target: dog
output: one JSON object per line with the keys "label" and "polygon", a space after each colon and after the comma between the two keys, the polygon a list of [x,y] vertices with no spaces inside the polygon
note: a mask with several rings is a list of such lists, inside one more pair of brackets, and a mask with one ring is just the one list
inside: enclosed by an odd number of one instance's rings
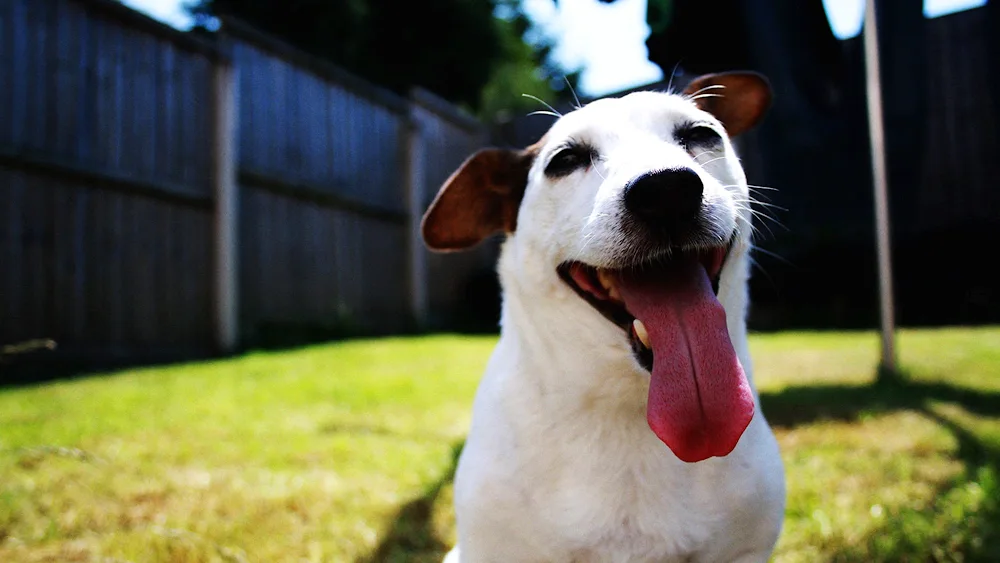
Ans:
{"label": "dog", "polygon": [[421,232],[427,247],[438,252],[462,251],[497,233],[506,233],[497,268],[503,292],[500,336],[475,397],[470,431],[458,464],[454,486],[458,544],[446,557],[446,563],[659,562],[762,562],[769,559],[781,529],[785,498],[784,470],[776,440],[760,410],[747,343],[746,317],[752,228],[749,189],[731,139],[757,125],[772,103],[769,81],[754,72],[728,72],[697,77],[682,93],[640,92],[592,102],[559,118],[538,143],[524,150],[484,149],[467,159],[444,184],[423,217]]}

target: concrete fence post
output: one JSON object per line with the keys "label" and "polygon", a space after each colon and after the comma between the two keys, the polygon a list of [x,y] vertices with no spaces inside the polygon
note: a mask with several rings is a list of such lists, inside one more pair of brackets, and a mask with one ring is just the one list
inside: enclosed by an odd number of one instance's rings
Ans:
{"label": "concrete fence post", "polygon": [[239,343],[239,297],[238,258],[239,252],[238,219],[239,209],[237,175],[237,105],[238,101],[237,70],[234,64],[228,61],[217,61],[213,67],[212,88],[212,175],[214,204],[214,245],[213,298],[214,344],[219,352],[226,353],[234,351]]}
{"label": "concrete fence post", "polygon": [[428,300],[427,257],[422,238],[420,227],[426,196],[426,149],[419,121],[411,95],[408,114],[405,118],[405,180],[407,193],[409,261],[409,279],[411,314],[418,329],[426,328],[428,321]]}

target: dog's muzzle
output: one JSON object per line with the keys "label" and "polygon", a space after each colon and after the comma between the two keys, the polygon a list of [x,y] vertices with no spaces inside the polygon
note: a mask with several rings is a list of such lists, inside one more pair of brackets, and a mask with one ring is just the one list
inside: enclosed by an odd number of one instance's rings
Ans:
{"label": "dog's muzzle", "polygon": [[703,200],[704,186],[696,171],[686,168],[657,170],[637,177],[626,185],[623,194],[628,236],[639,259],[614,269],[599,268],[577,261],[564,262],[557,270],[564,281],[606,318],[623,328],[639,363],[651,373],[646,415],[651,429],[682,461],[697,461],[730,453],[755,413],[753,395],[728,334],[726,311],[716,297],[720,277],[734,238],[722,244],[705,244],[707,228]]}

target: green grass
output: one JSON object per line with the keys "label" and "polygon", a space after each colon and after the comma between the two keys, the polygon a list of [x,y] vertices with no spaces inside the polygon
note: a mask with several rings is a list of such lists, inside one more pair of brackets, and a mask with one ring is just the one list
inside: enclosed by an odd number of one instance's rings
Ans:
{"label": "green grass", "polygon": [[[73,381],[0,390],[0,562],[47,561],[437,561],[454,539],[450,480],[468,423],[471,398],[493,343],[492,338],[437,336],[342,343],[285,352],[255,353],[231,360],[129,371]],[[786,522],[775,561],[1000,561],[1000,328],[903,331],[898,343],[908,382],[872,386],[878,342],[874,333],[790,333],[753,336],[752,343],[764,410],[776,429],[787,468],[789,496]]]}

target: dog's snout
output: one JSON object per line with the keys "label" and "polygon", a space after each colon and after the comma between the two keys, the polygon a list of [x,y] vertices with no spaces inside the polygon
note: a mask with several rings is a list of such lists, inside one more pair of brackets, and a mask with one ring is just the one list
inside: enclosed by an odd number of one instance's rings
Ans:
{"label": "dog's snout", "polygon": [[689,220],[695,218],[701,206],[703,191],[703,184],[698,174],[690,168],[676,168],[642,174],[629,182],[624,191],[625,206],[628,211],[647,221],[659,223]]}

